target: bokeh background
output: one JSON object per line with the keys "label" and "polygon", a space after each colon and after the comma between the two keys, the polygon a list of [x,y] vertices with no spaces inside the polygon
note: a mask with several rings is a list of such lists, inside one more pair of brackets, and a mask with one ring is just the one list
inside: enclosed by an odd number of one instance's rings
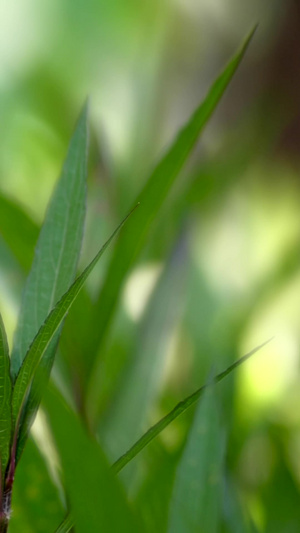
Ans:
{"label": "bokeh background", "polygon": [[[243,62],[199,142],[197,148],[155,222],[147,246],[126,281],[105,348],[105,365],[100,382],[100,398],[96,408],[90,393],[90,409],[104,416],[98,432],[112,458],[127,448],[126,430],[135,420],[124,422],[124,442],[116,439],[108,419],[117,393],[131,364],[131,396],[122,396],[139,408],[139,396],[150,362],[155,386],[149,391],[152,406],[143,423],[145,428],[203,382],[212,371],[222,370],[233,360],[274,335],[274,340],[222,385],[221,413],[227,442],[226,463],[239,496],[259,531],[294,532],[300,531],[300,391],[299,368],[300,326],[300,201],[299,197],[300,97],[300,9],[297,1],[243,2],[232,0],[129,0],[0,0],[0,307],[12,341],[24,280],[32,259],[33,247],[52,189],[57,178],[79,110],[88,95],[90,104],[90,153],[88,192],[88,211],[81,266],[85,265],[102,241],[130,207],[156,161],[255,23],[260,24]],[[181,449],[189,417],[175,422],[148,453],[153,472],[170,471]],[[163,520],[163,497],[158,490],[162,504],[158,505],[148,485],[140,481],[139,499],[155,525],[155,516]],[[106,257],[89,282],[86,293],[93,302],[108,263]],[[54,373],[59,383],[62,373],[77,375],[62,347]],[[37,495],[30,488],[30,475],[23,487],[33,507]],[[14,518],[17,524],[19,504],[24,527],[24,509],[19,501]],[[134,364],[140,352],[146,353],[143,363]]]}

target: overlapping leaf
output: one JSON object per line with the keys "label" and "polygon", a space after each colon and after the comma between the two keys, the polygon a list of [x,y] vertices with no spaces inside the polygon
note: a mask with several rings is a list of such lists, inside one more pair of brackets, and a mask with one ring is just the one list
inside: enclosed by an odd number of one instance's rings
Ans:
{"label": "overlapping leaf", "polygon": [[145,433],[128,451],[115,462],[112,468],[115,473],[119,472],[155,438],[174,420],[184,412],[196,402],[197,402],[207,388],[208,387],[222,380],[250,357],[268,343],[270,339],[255,348],[231,365],[224,371],[214,377],[212,381],[206,385],[202,386],[189,396],[175,406],[173,410],[160,420]]}
{"label": "overlapping leaf", "polygon": [[[207,384],[201,387],[192,394],[179,403],[164,417],[147,431],[131,448],[112,465],[111,469],[113,473],[117,474],[124,468],[154,439],[174,420],[199,400],[199,399],[208,388],[221,381],[233,371],[246,361],[250,357],[268,343],[271,339],[256,347],[227,368],[227,369],[216,376]],[[69,527],[69,523],[73,523],[71,517],[67,516],[62,526],[65,524]],[[47,411],[51,410],[51,405],[47,404]]]}
{"label": "overlapping leaf", "polygon": [[[61,398],[54,391],[49,391],[47,399],[47,412],[61,459],[63,467],[67,492],[70,500],[72,514],[78,533],[93,533],[97,531],[102,531],[106,533],[114,533],[118,531],[126,533],[143,533],[143,527],[131,510],[126,500],[126,496],[121,486],[111,473],[105,457],[99,445],[93,440],[89,438],[75,414],[71,412]],[[67,519],[60,529],[62,531],[68,531],[71,519]]]}
{"label": "overlapping leaf", "polygon": [[[47,211],[44,223],[37,244],[33,264],[24,289],[21,309],[14,340],[14,346],[12,354],[12,374],[15,379],[25,355],[33,339],[50,311],[58,300],[68,288],[74,279],[82,242],[85,212],[86,196],[87,150],[88,137],[87,128],[87,106],[85,105],[79,119],[70,143],[68,152],[63,169]],[[39,376],[33,380],[26,402],[26,409],[22,417],[18,440],[17,460],[22,452],[28,433],[40,402],[41,394],[47,382],[52,366],[59,336],[59,332],[43,355],[39,369]]]}
{"label": "overlapping leaf", "polygon": [[31,385],[39,364],[44,354],[72,304],[87,278],[102,255],[114,237],[126,221],[129,214],[116,229],[90,263],[62,297],[50,313],[34,339],[27,353],[19,372],[14,386],[12,400],[12,415],[15,431],[18,432],[18,424]]}

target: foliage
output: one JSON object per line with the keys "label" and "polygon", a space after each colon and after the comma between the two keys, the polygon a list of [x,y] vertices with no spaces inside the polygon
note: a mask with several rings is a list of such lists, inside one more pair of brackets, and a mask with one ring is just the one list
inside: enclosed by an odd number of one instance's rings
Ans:
{"label": "foliage", "polygon": [[[61,523],[56,531],[94,532],[101,529],[106,532],[123,531],[214,532],[223,527],[236,531],[252,525],[233,490],[225,466],[226,424],[221,416],[221,403],[215,386],[263,345],[259,346],[218,374],[179,403],[146,432],[145,425],[149,425],[151,409],[157,406],[163,377],[166,348],[163,344],[165,333],[176,329],[178,317],[174,310],[180,310],[181,283],[185,283],[182,265],[186,260],[186,231],[177,232],[172,253],[166,249],[166,266],[151,297],[134,354],[120,382],[120,375],[107,376],[115,361],[106,344],[112,320],[127,276],[145,249],[155,220],[166,201],[171,201],[175,182],[180,181],[181,171],[240,63],[253,36],[252,31],[241,49],[228,64],[150,175],[129,212],[81,274],[74,281],[82,243],[86,198],[87,160],[87,104],[83,109],[72,137],[63,169],[50,203],[39,236],[31,269],[26,281],[12,352],[10,358],[4,323],[0,321],[0,403],[1,421],[0,444],[0,531],[18,531],[18,514],[10,520],[11,505],[25,515],[23,531],[46,531],[49,525],[33,510],[26,489],[26,463],[39,479],[40,505],[44,502],[46,515],[51,514],[47,505],[50,500]],[[155,438],[192,405],[187,418],[188,427],[179,438],[182,450],[170,454],[163,466],[165,473],[164,509],[151,519],[151,498],[144,497],[156,474],[155,484],[159,484],[160,453],[164,456],[163,441]],[[31,441],[24,447],[44,394],[43,411],[49,417],[46,426],[52,435],[56,452],[42,454]],[[14,233],[22,232],[34,240],[37,228],[16,205],[4,198],[0,202],[17,227],[5,225],[4,239],[9,243]],[[118,235],[98,295],[92,297],[83,285],[112,241]],[[58,357],[60,362],[49,389],[45,392],[57,349],[64,321],[78,295],[78,306],[67,322]],[[20,237],[11,248],[22,269],[27,270],[31,251]],[[48,468],[57,452],[62,470],[54,482]],[[225,506],[238,508],[233,518],[228,518],[223,508],[225,499],[230,500]],[[147,466],[147,447],[159,447]],[[189,183],[180,200],[185,203],[193,191]],[[184,209],[181,204],[176,222],[179,228]],[[156,464],[152,473],[151,460]],[[116,475],[124,469],[119,480]]]}

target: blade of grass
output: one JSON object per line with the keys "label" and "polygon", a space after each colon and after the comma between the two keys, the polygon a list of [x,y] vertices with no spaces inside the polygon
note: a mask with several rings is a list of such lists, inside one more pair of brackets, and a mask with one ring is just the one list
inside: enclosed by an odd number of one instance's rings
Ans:
{"label": "blade of grass", "polygon": [[[195,145],[201,132],[211,116],[240,63],[254,34],[255,27],[249,35],[240,49],[213,84],[206,97],[180,132],[166,154],[155,168],[135,202],[140,202],[143,207],[138,214],[135,224],[129,223],[118,242],[108,269],[106,278],[103,285],[96,305],[95,320],[91,325],[88,337],[90,341],[87,353],[90,359],[88,365],[90,374],[97,382],[91,382],[91,389],[97,390],[99,386],[98,378],[93,366],[96,361],[97,352],[112,317],[124,279],[135,258],[141,250],[146,238],[151,224],[155,216],[168,194],[180,171]],[[122,269],[118,266],[122,263]]]}
{"label": "blade of grass", "polygon": [[4,477],[9,458],[12,425],[11,420],[11,401],[12,387],[10,375],[10,364],[9,351],[5,329],[1,315],[0,316],[0,429],[0,471],[1,475],[0,482],[0,503],[2,498],[2,490]]}
{"label": "blade of grass", "polygon": [[222,480],[222,469],[224,441],[220,424],[217,401],[214,394],[215,390],[211,388],[205,391],[196,411],[184,450],[176,470],[173,492],[170,505],[168,533],[195,533],[201,531],[201,533],[216,533],[219,529]]}
{"label": "blade of grass", "polygon": [[14,439],[16,439],[19,431],[19,424],[24,406],[30,387],[38,366],[46,350],[84,283],[96,264],[107,248],[112,240],[124,224],[133,211],[133,209],[116,229],[82,273],[73,283],[49,314],[33,341],[27,353],[17,376],[13,391],[12,400],[12,411],[13,425],[15,434]]}
{"label": "blade of grass", "polygon": [[134,515],[126,500],[126,496],[124,490],[119,482],[111,473],[106,459],[98,443],[89,437],[76,414],[70,410],[57,391],[50,389],[47,393],[45,399],[47,413],[61,460],[64,474],[67,493],[70,501],[72,515],[74,520],[77,533],[94,533],[99,530],[108,533],[122,532],[127,533],[143,533],[143,528]]}
{"label": "blade of grass", "polygon": [[[19,318],[14,339],[11,361],[12,378],[15,379],[30,344],[52,308],[68,288],[75,276],[79,256],[82,242],[85,213],[87,164],[87,145],[88,141],[87,124],[87,105],[85,105],[81,113],[71,140],[62,172],[49,205],[36,247],[34,259],[24,290]],[[56,341],[43,356],[53,360],[56,346]]]}
{"label": "blade of grass", "polygon": [[132,447],[113,464],[112,469],[114,473],[118,473],[131,461],[158,435],[174,420],[184,412],[196,402],[207,388],[219,382],[223,379],[255,353],[272,340],[271,338],[249,352],[231,365],[225,370],[213,378],[213,380],[207,384],[202,386],[189,396],[179,403],[164,417],[147,431]]}
{"label": "blade of grass", "polygon": [[74,526],[74,522],[72,517],[70,516],[72,515],[67,515],[66,517],[60,525],[56,530],[55,533],[69,533],[73,527]]}

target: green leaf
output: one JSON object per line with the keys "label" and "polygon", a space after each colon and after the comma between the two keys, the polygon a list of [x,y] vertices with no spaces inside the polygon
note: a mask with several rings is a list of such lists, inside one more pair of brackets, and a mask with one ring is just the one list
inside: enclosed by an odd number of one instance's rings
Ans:
{"label": "green leaf", "polygon": [[[180,132],[166,154],[155,168],[138,197],[136,201],[141,203],[142,208],[137,215],[134,223],[130,222],[120,238],[116,247],[108,269],[106,277],[96,305],[95,321],[91,324],[89,349],[86,351],[93,364],[100,343],[108,327],[120,293],[120,289],[133,261],[141,250],[146,239],[152,222],[156,214],[163,203],[183,166],[195,145],[201,132],[211,116],[240,63],[254,34],[255,28],[247,38],[240,50],[233,58],[212,86],[203,102],[197,109]],[[98,388],[98,383],[92,383],[91,387]],[[91,370],[91,375],[95,375],[90,364]],[[118,266],[122,263],[122,269]]]}
{"label": "green leaf", "polygon": [[12,515],[10,521],[9,529],[10,533],[48,533],[53,531],[57,523],[61,520],[65,512],[61,499],[61,490],[54,482],[45,460],[34,440],[30,437],[20,463],[16,472],[12,497]]}
{"label": "green leaf", "polygon": [[210,388],[206,390],[201,401],[198,405],[183,453],[177,468],[170,507],[168,533],[214,533],[218,532],[221,499],[222,481],[223,440],[219,419],[219,415],[214,390]]}
{"label": "green leaf", "polygon": [[[47,211],[44,223],[41,230],[36,249],[33,264],[25,286],[19,318],[14,340],[11,362],[13,380],[15,379],[27,351],[33,339],[50,311],[68,288],[75,275],[82,242],[86,199],[87,147],[87,105],[85,105],[79,119],[70,143],[67,156],[58,182]],[[45,356],[53,360],[56,345],[55,341]]]}
{"label": "green leaf", "polygon": [[73,527],[74,526],[74,522],[72,517],[70,516],[72,515],[67,515],[66,517],[60,525],[56,530],[55,533],[69,533]]}
{"label": "green leaf", "polygon": [[115,473],[118,473],[158,435],[174,420],[195,403],[202,395],[207,388],[219,382],[223,379],[255,353],[272,340],[270,339],[258,346],[241,358],[228,367],[226,370],[215,376],[211,382],[201,387],[189,396],[179,403],[164,417],[147,431],[128,451],[115,462],[112,468]]}
{"label": "green leaf", "polygon": [[124,219],[82,273],[74,282],[52,310],[39,330],[28,351],[19,372],[14,386],[12,400],[12,413],[15,438],[18,433],[21,418],[27,395],[39,364],[44,354],[58,329],[87,278],[102,255],[114,237],[124,224],[132,212]]}
{"label": "green leaf", "polygon": [[[174,420],[184,412],[196,402],[208,388],[219,382],[248,359],[250,357],[268,343],[271,339],[258,346],[237,361],[230,365],[227,369],[216,376],[207,384],[200,388],[184,400],[175,406],[176,407],[151,428],[122,456],[112,465],[111,469],[114,474],[118,473],[128,464],[158,435]],[[65,520],[68,525],[68,523],[73,524],[72,518],[68,515]],[[49,408],[49,403],[47,403],[47,413]],[[61,532],[65,532],[63,528]]]}
{"label": "green leaf", "polygon": [[10,375],[10,363],[9,352],[6,334],[2,318],[0,314],[0,472],[1,476],[0,483],[0,487],[1,487],[4,477],[10,454],[11,428],[12,430],[11,421],[11,399],[12,387]]}
{"label": "green leaf", "polygon": [[46,408],[60,456],[64,474],[66,488],[77,533],[94,533],[99,530],[106,533],[125,532],[132,533],[137,532],[142,533],[143,528],[134,516],[126,500],[125,494],[119,482],[111,473],[106,459],[98,443],[88,436],[78,418],[67,406],[58,393],[51,390],[46,394]]}
{"label": "green leaf", "polygon": [[181,302],[185,279],[186,261],[186,247],[185,236],[181,235],[152,294],[142,319],[134,355],[132,362],[117,392],[116,399],[108,413],[101,432],[101,439],[110,458],[114,460],[136,440],[145,426],[150,409],[154,404],[161,387],[161,377],[167,351],[167,345],[173,332],[174,327],[182,310]]}

